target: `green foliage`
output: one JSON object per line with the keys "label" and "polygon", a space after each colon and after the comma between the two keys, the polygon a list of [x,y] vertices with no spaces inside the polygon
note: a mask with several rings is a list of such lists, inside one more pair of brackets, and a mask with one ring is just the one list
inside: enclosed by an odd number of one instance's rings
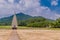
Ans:
{"label": "green foliage", "polygon": [[[18,24],[18,26],[22,26],[33,27],[46,28],[60,28],[60,18],[56,20],[52,20],[44,18],[44,17],[39,16],[35,17],[37,16],[34,17],[21,13],[17,14],[16,13]],[[0,19],[0,26],[3,26],[1,25],[6,26],[10,26],[12,22],[13,14],[12,16]]]}
{"label": "green foliage", "polygon": [[25,21],[26,24],[27,22],[27,25],[25,26],[32,27],[49,27],[49,20],[46,19],[42,17],[38,17],[34,18],[31,18]]}
{"label": "green foliage", "polygon": [[47,27],[47,24],[43,22],[36,22],[34,23],[29,24],[26,26],[31,27]]}
{"label": "green foliage", "polygon": [[59,18],[55,21],[55,25],[54,28],[60,28],[60,18]]}
{"label": "green foliage", "polygon": [[[28,18],[32,18],[33,17],[22,13],[18,13],[17,15],[16,13],[17,20],[19,25],[25,25],[24,22],[19,23],[20,21],[30,19]],[[12,16],[3,18],[0,19],[0,26],[9,25],[11,25],[13,17],[13,14]]]}
{"label": "green foliage", "polygon": [[0,26],[0,29],[11,29],[11,26]]}
{"label": "green foliage", "polygon": [[25,21],[19,21],[18,24],[18,26],[26,26],[27,25]]}

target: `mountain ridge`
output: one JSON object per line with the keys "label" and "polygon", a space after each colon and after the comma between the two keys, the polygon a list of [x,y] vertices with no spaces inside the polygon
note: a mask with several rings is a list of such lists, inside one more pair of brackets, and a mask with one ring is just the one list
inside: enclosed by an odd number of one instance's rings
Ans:
{"label": "mountain ridge", "polygon": [[[33,19],[36,18],[40,18],[47,19],[41,16],[37,16],[33,17],[34,16],[27,15],[23,13],[19,13],[17,14],[16,15],[18,23],[19,22],[25,20],[27,20],[31,18]],[[11,25],[12,21],[14,15],[7,17],[5,17],[0,19],[0,24],[6,25],[8,25],[6,24]],[[48,20],[50,20],[49,18]]]}

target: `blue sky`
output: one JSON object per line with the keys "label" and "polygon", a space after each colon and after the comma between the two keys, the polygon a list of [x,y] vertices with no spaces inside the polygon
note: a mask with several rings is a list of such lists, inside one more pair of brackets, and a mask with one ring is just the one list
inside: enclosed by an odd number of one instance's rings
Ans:
{"label": "blue sky", "polygon": [[41,0],[40,4],[41,2],[41,6],[44,6],[49,8],[50,10],[55,11],[59,10],[60,6],[60,0]]}
{"label": "blue sky", "polygon": [[54,20],[60,17],[60,0],[0,0],[0,19],[2,17],[6,17],[14,14],[14,10],[17,12],[15,13],[22,12],[29,15],[34,16],[42,16],[46,18],[53,19]]}

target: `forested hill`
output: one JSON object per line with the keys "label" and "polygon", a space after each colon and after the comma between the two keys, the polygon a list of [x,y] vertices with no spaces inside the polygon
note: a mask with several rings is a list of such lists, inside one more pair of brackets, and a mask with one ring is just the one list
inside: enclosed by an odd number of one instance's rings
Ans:
{"label": "forested hill", "polygon": [[[14,15],[11,15],[13,16],[1,18],[0,21],[1,26],[2,24],[5,25],[9,24],[10,25],[12,21]],[[23,13],[18,13],[17,15],[16,13],[17,20],[25,20],[33,17],[32,16],[27,15]]]}
{"label": "forested hill", "polygon": [[[22,24],[24,22],[21,23],[21,21],[27,21],[24,23],[30,22],[31,20],[31,22],[33,21],[36,22],[34,21],[38,22],[46,20],[52,21],[43,17],[39,16],[35,17],[37,16],[33,17],[29,15],[27,15],[23,13],[19,13],[17,14],[16,15],[18,23],[19,24]],[[0,25],[11,25],[13,17],[13,14],[12,16],[3,18],[0,19]]]}

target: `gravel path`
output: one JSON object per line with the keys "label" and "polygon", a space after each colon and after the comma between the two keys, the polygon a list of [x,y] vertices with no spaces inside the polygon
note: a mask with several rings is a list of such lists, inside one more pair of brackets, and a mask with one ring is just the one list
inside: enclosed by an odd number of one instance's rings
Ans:
{"label": "gravel path", "polygon": [[19,36],[18,35],[16,30],[13,30],[9,38],[7,39],[10,40],[20,40]]}

